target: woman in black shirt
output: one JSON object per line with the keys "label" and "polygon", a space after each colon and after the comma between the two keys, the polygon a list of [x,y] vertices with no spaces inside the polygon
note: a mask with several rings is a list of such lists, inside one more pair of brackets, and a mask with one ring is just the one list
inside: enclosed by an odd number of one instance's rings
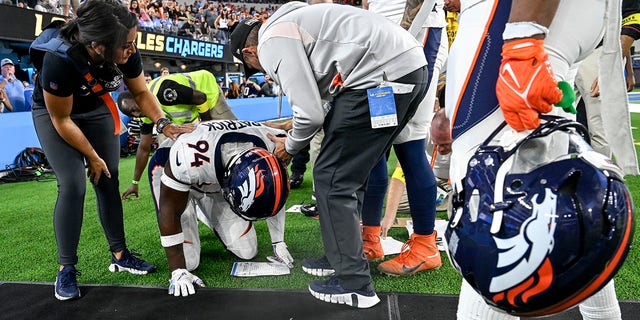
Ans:
{"label": "woman in black shirt", "polygon": [[[92,183],[96,196],[98,214],[111,251],[111,272],[126,271],[136,274],[145,274],[155,270],[155,266],[134,256],[127,248],[124,234],[122,205],[119,193],[118,173],[120,120],[115,105],[108,92],[116,90],[124,82],[146,114],[158,124],[158,130],[171,138],[190,129],[171,124],[164,116],[162,110],[145,85],[140,54],[135,47],[137,19],[135,15],[115,0],[88,0],[78,8],[75,19],[68,21],[60,28],[58,37],[53,39],[62,41],[69,48],[62,53],[44,48],[36,87],[33,96],[33,120],[39,140],[56,175],[58,186],[58,196],[54,211],[54,227],[58,249],[59,271],[56,278],[55,295],[60,301],[81,297],[76,278],[77,250],[82,223],[87,175]],[[44,43],[53,43],[42,37]],[[32,61],[36,51],[32,49]]]}

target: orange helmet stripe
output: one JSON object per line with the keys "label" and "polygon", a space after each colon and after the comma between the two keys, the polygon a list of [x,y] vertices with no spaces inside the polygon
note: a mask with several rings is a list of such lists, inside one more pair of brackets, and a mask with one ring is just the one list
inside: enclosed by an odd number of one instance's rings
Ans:
{"label": "orange helmet stripe", "polygon": [[273,175],[274,191],[275,197],[274,206],[270,215],[273,216],[278,213],[278,209],[280,206],[280,200],[283,193],[283,185],[279,175],[281,175],[280,168],[278,161],[272,154],[265,150],[260,148],[254,148],[254,152],[259,156],[263,157],[266,161]]}
{"label": "orange helmet stripe", "polygon": [[605,281],[609,280],[611,275],[619,265],[629,243],[633,224],[633,216],[632,205],[629,199],[631,197],[627,192],[627,205],[628,211],[627,218],[628,216],[627,223],[623,238],[618,248],[611,261],[607,265],[601,274],[586,288],[573,297],[559,304],[555,305],[550,308],[541,310],[532,314],[519,314],[522,316],[536,316],[552,314],[562,311],[580,302],[587,298],[605,284]]}

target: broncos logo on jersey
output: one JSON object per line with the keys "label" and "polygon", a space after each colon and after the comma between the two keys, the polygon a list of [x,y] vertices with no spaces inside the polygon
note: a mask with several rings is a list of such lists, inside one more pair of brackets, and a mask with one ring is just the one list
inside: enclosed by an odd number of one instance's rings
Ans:
{"label": "broncos logo on jersey", "polygon": [[265,187],[264,176],[265,170],[261,170],[258,165],[257,165],[249,169],[248,177],[247,178],[242,185],[239,186],[237,190],[241,195],[241,202],[240,207],[243,211],[247,211],[251,206],[256,198],[260,196],[263,192]]}
{"label": "broncos logo on jersey", "polygon": [[532,197],[533,208],[531,216],[523,222],[519,234],[511,238],[503,239],[494,236],[493,238],[499,250],[497,264],[497,270],[507,269],[491,279],[489,291],[498,293],[493,297],[495,302],[506,299],[513,305],[516,305],[515,298],[519,296],[522,301],[526,302],[529,297],[547,289],[553,279],[553,268],[547,255],[554,249],[554,238],[557,217],[556,213],[557,197],[550,189],[546,188],[542,202],[538,203],[539,193]]}

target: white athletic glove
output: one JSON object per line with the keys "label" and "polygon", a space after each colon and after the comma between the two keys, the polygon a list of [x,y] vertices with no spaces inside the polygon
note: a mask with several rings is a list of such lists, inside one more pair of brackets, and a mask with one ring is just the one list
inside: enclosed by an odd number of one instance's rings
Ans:
{"label": "white athletic glove", "polygon": [[267,259],[271,262],[286,264],[285,265],[290,268],[293,268],[293,264],[294,260],[288,250],[285,242],[281,241],[272,244],[275,256],[268,256]]}
{"label": "white athletic glove", "polygon": [[186,296],[195,294],[194,284],[200,287],[205,287],[204,282],[198,277],[192,274],[185,269],[177,269],[171,272],[172,276],[169,282],[170,282],[168,293],[170,295],[179,296],[181,295],[186,297]]}

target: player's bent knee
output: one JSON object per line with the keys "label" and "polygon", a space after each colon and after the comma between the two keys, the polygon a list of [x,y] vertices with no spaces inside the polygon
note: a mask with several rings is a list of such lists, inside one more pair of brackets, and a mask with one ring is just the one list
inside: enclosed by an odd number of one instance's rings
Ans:
{"label": "player's bent knee", "polygon": [[245,260],[253,259],[257,254],[257,247],[255,246],[250,247],[244,246],[239,246],[235,247],[230,245],[227,249],[239,258]]}

